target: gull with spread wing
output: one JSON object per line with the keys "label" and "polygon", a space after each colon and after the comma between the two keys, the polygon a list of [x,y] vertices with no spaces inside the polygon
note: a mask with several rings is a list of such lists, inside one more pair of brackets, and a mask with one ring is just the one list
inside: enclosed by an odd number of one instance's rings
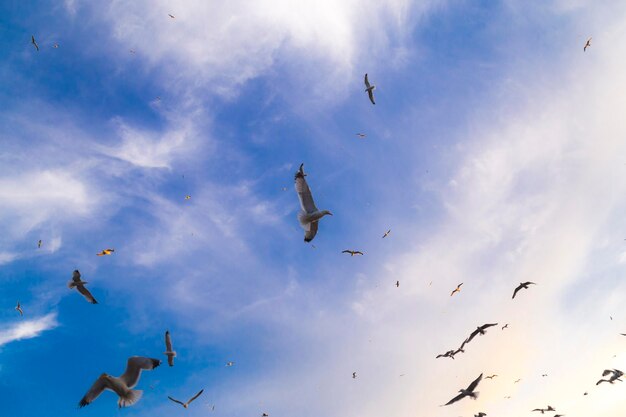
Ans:
{"label": "gull with spread wing", "polygon": [[74,270],[72,278],[67,284],[69,289],[76,288],[80,294],[82,294],[86,300],[93,304],[98,304],[98,303],[91,293],[87,290],[85,286],[88,282],[81,280],[81,275],[78,270]]}
{"label": "gull with spread wing", "polygon": [[306,175],[303,170],[303,164],[301,164],[299,169],[295,176],[295,188],[298,195],[301,207],[301,210],[298,214],[298,219],[301,226],[305,231],[304,242],[311,242],[317,233],[319,220],[326,215],[333,215],[329,210],[318,210],[314,203],[310,188],[309,187],[305,178]]}
{"label": "gull with spread wing", "polygon": [[169,330],[166,330],[165,337],[166,350],[164,353],[168,358],[168,362],[169,366],[173,366],[174,364],[174,357],[176,357],[176,352],[172,350],[172,345],[171,338]]}
{"label": "gull with spread wing", "polygon": [[468,396],[473,399],[477,399],[479,393],[474,391],[477,387],[482,378],[483,374],[481,373],[479,377],[474,380],[466,389],[459,390],[460,394],[455,397],[443,406],[446,406],[458,401]]}
{"label": "gull with spread wing", "polygon": [[203,392],[203,389],[199,392],[185,403],[184,403],[169,396],[168,397],[170,400],[181,405],[186,409],[188,408],[189,404],[199,397]]}

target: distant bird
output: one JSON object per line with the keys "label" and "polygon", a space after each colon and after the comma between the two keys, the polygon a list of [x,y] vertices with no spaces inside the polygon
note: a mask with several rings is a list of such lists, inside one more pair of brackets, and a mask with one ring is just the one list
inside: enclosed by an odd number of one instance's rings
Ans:
{"label": "distant bird", "polygon": [[355,379],[356,379],[356,372],[353,372],[352,374],[352,378]]}
{"label": "distant bird", "polygon": [[470,335],[463,344],[468,343],[477,335],[480,334],[481,336],[485,334],[486,333],[486,329],[493,326],[495,326],[499,323],[495,323],[491,324],[485,324],[476,328]]}
{"label": "distant bird", "polygon": [[461,288],[461,287],[463,284],[464,283],[459,283],[461,284],[458,284],[456,288],[451,292],[450,296],[452,296],[456,293],[460,292]]}
{"label": "distant bird", "polygon": [[615,381],[619,381],[622,382],[621,378],[624,374],[623,372],[617,369],[610,370],[608,369],[603,371],[602,376],[605,377],[609,375],[611,375],[609,379],[601,379],[595,384],[597,385],[601,384],[603,382],[608,382],[613,385]]}
{"label": "distant bird", "polygon": [[479,377],[474,380],[466,389],[459,390],[460,394],[455,397],[443,406],[449,405],[462,399],[467,396],[473,399],[477,398],[479,394],[478,392],[474,392],[482,378],[483,374],[481,373]]}
{"label": "distant bird", "polygon": [[371,85],[370,84],[368,78],[368,74],[366,73],[364,77],[364,81],[366,88],[365,90],[368,94],[370,100],[375,106],[375,101],[373,91],[376,87],[377,86]]}
{"label": "distant bird", "polygon": [[232,361],[228,361],[226,364],[227,367],[231,367],[236,363]]}
{"label": "distant bird", "polygon": [[390,234],[391,230],[390,228],[388,231],[386,231],[382,237],[383,238],[385,238]]}
{"label": "distant bird", "polygon": [[102,256],[111,255],[114,251],[115,253],[115,249],[105,249],[103,250],[96,255],[98,256]]}
{"label": "distant bird", "polygon": [[399,280],[397,280],[395,285],[397,286],[395,287],[399,287],[400,283],[399,285]]}
{"label": "distant bird", "polygon": [[298,171],[295,175],[295,188],[298,195],[301,207],[301,210],[297,216],[301,226],[305,231],[304,241],[308,242],[312,241],[317,233],[319,220],[326,215],[333,215],[329,210],[318,210],[315,204],[309,187],[305,178],[306,175],[303,170],[303,164],[301,164]]}
{"label": "distant bird", "polygon": [[360,133],[356,133],[356,137],[357,136],[361,138],[365,138],[366,136],[366,134]]}
{"label": "distant bird", "polygon": [[557,414],[552,417],[564,417],[564,415],[558,414]]}
{"label": "distant bird", "polygon": [[548,405],[546,409],[540,409],[538,408],[531,411],[531,412],[538,411],[542,413],[540,414],[544,414],[547,411],[556,411],[552,406]]}
{"label": "distant bird", "polygon": [[74,270],[72,278],[67,285],[69,289],[76,288],[80,294],[82,294],[86,300],[93,304],[99,304],[93,296],[85,286],[88,282],[81,280],[81,275],[78,270]]}
{"label": "distant bird", "polygon": [[437,358],[444,357],[451,357],[449,358],[454,359],[455,350],[450,350],[443,354],[439,354],[435,357]]}
{"label": "distant bird", "polygon": [[474,417],[483,417],[487,415],[487,414],[483,412],[479,412],[479,413],[474,415]]}
{"label": "distant bird", "polygon": [[184,199],[186,200],[190,200],[191,198],[191,196],[190,195],[186,195]]}
{"label": "distant bird", "polygon": [[163,353],[167,356],[169,367],[174,366],[174,357],[176,357],[176,352],[172,350],[172,345],[171,338],[169,330],[166,330],[165,335],[165,339],[166,351]]}
{"label": "distant bird", "polygon": [[132,54],[135,54],[137,52],[135,50],[131,49],[128,51]]}
{"label": "distant bird", "polygon": [[517,383],[521,381],[521,379],[518,379],[513,382],[516,383]]}
{"label": "distant bird", "polygon": [[508,328],[508,323],[506,324],[503,326],[502,325],[502,330],[505,330],[503,329]]}
{"label": "distant bird", "polygon": [[176,17],[171,14],[168,14],[169,17],[173,19]]}
{"label": "distant bird", "polygon": [[119,396],[118,407],[120,408],[132,405],[142,398],[143,391],[131,389],[137,385],[142,370],[152,370],[161,364],[161,360],[146,357],[134,356],[128,359],[125,372],[121,376],[116,377],[103,373],[94,383],[79,403],[79,408],[86,406],[98,398],[101,393],[106,389],[113,391]]}
{"label": "distant bird", "polygon": [[34,35],[31,35],[31,42],[36,49],[38,51],[39,51],[39,47],[34,37]]}
{"label": "distant bird", "polygon": [[493,379],[494,377],[498,377],[498,375],[496,374],[492,374],[494,375],[486,376],[485,379]]}
{"label": "distant bird", "polygon": [[42,244],[42,240],[38,240],[38,248],[41,248]]}
{"label": "distant bird", "polygon": [[20,316],[23,316],[23,310],[19,301],[18,299],[15,309],[17,311],[20,313]]}
{"label": "distant bird", "polygon": [[345,250],[341,252],[344,253],[348,253],[352,256],[357,255],[363,255],[363,253],[359,251],[349,250]]}
{"label": "distant bird", "polygon": [[620,335],[625,336],[626,336],[626,334],[622,333],[620,333]]}
{"label": "distant bird", "polygon": [[57,49],[58,47],[59,49],[59,44],[55,42],[53,45],[53,48]]}
{"label": "distant bird", "polygon": [[529,287],[529,285],[537,285],[533,282],[527,282],[523,283],[519,283],[521,284],[519,286],[515,288],[512,298],[513,299],[514,299],[518,291],[519,291],[522,289],[528,289]]}
{"label": "distant bird", "polygon": [[262,413],[262,417],[269,417],[269,414],[265,413]]}
{"label": "distant bird", "polygon": [[591,42],[592,38],[590,37],[586,42],[584,46],[583,51],[585,52],[587,48],[591,46]]}
{"label": "distant bird", "polygon": [[546,377],[549,375],[547,374],[542,374],[542,377]]}
{"label": "distant bird", "polygon": [[588,394],[588,392],[586,392],[582,395],[587,396]]}
{"label": "distant bird", "polygon": [[170,400],[181,405],[186,409],[188,408],[189,404],[195,400],[197,398],[203,393],[203,389],[200,391],[194,396],[185,403],[184,403],[169,396],[168,397]]}

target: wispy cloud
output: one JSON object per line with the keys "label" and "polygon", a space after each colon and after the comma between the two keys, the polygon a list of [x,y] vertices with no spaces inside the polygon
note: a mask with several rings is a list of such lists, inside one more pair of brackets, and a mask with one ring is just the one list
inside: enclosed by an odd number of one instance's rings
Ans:
{"label": "wispy cloud", "polygon": [[51,313],[38,318],[24,320],[13,324],[4,329],[0,330],[0,347],[9,343],[21,340],[34,338],[39,336],[43,332],[56,328],[58,325],[56,313]]}

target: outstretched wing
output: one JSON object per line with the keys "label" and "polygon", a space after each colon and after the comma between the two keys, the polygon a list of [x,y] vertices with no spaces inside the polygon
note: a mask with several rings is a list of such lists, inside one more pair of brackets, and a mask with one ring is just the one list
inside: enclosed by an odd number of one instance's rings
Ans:
{"label": "outstretched wing", "polygon": [[515,288],[512,298],[513,299],[514,299],[516,295],[523,286],[521,285],[519,285],[519,286]]}
{"label": "outstretched wing", "polygon": [[458,395],[445,404],[443,405],[445,406],[449,405],[460,400],[461,399],[465,397],[465,395],[466,394],[462,393]]}
{"label": "outstretched wing", "polygon": [[166,349],[169,353],[170,352],[172,351],[172,347],[171,338],[169,330],[168,329],[165,333],[165,341]]}
{"label": "outstretched wing", "polygon": [[106,388],[112,390],[112,387],[110,385],[109,380],[102,375],[95,381],[89,390],[79,402],[79,409],[89,404],[95,400]]}
{"label": "outstretched wing", "polygon": [[86,300],[93,304],[97,304],[98,303],[87,288],[83,285],[81,284],[76,286],[77,290],[84,296]]}
{"label": "outstretched wing", "polygon": [[481,373],[478,378],[477,378],[468,386],[467,391],[471,391],[470,392],[475,390],[481,380],[482,380],[483,374]]}
{"label": "outstretched wing", "polygon": [[197,398],[203,393],[203,389],[199,392],[189,400],[187,404],[189,404]]}
{"label": "outstretched wing", "polygon": [[169,396],[168,395],[168,399],[170,399],[170,400],[183,406],[185,405],[184,403]]}
{"label": "outstretched wing", "polygon": [[368,89],[368,95],[371,102],[371,103],[375,105],[375,100],[374,96],[373,91],[371,88],[369,91]]}
{"label": "outstretched wing", "polygon": [[137,384],[142,370],[151,370],[157,367],[161,364],[160,360],[151,358],[136,356],[132,356],[134,357],[129,358],[127,363],[127,367],[124,373],[119,378],[126,384],[128,388],[133,388]]}
{"label": "outstretched wing", "polygon": [[309,242],[313,240],[314,236],[315,237],[318,230],[318,223],[317,221],[308,224],[306,229],[305,230],[304,242]]}
{"label": "outstretched wing", "polygon": [[469,343],[476,335],[480,333],[478,329],[475,329],[465,341],[464,344]]}
{"label": "outstretched wing", "polygon": [[490,324],[485,324],[482,326],[480,327],[484,330],[490,327],[497,326],[498,323],[494,323]]}
{"label": "outstretched wing", "polygon": [[364,82],[367,89],[369,89],[371,86],[368,79],[368,74],[366,73],[364,77]]}
{"label": "outstretched wing", "polygon": [[311,191],[306,181],[305,176],[303,169],[303,164],[301,164],[299,169],[295,176],[295,188],[298,195],[301,207],[304,212],[308,213],[312,213],[318,211],[316,207],[312,196]]}

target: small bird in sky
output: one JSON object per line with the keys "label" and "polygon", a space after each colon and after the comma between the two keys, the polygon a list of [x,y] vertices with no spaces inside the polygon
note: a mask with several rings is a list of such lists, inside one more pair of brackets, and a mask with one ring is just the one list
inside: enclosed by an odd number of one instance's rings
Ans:
{"label": "small bird in sky", "polygon": [[546,377],[549,375],[547,374],[542,374],[542,377]]}
{"label": "small bird in sky", "polygon": [[93,296],[85,286],[89,282],[82,281],[80,272],[78,270],[74,270],[73,273],[72,278],[67,285],[69,289],[76,288],[80,294],[82,294],[87,301],[93,304],[99,304]]}
{"label": "small bird in sky", "polygon": [[513,382],[516,383],[517,383],[521,381],[521,379],[518,379]]}
{"label": "small bird in sky", "polygon": [[464,283],[459,283],[461,284],[458,284],[456,288],[451,292],[450,296],[452,296],[456,293],[460,292],[461,288],[461,287],[463,284]]}
{"label": "small bird in sky", "polygon": [[492,374],[494,375],[486,376],[485,379],[493,379],[494,377],[498,377],[498,375],[496,374]]}
{"label": "small bird in sky", "polygon": [[481,373],[479,377],[474,380],[466,389],[459,390],[460,394],[450,400],[448,403],[443,405],[446,406],[458,401],[468,396],[473,399],[476,399],[480,393],[474,392],[482,378],[483,374]]}
{"label": "small bird in sky", "polygon": [[269,417],[269,414],[264,412],[263,414],[262,412],[262,417]]}
{"label": "small bird in sky", "polygon": [[390,234],[391,230],[390,228],[388,231],[386,231],[382,237],[383,239],[385,238]]}
{"label": "small bird in sky", "polygon": [[543,414],[547,411],[556,411],[552,406],[548,405],[547,408],[543,409],[538,408],[533,410],[532,411],[532,412],[537,411],[541,412],[541,414]]}
{"label": "small bird in sky", "polygon": [[36,51],[39,51],[39,47],[34,37],[34,35],[31,35],[31,41],[32,45],[36,48]]}
{"label": "small bird in sky", "polygon": [[141,399],[143,391],[133,389],[139,381],[142,370],[152,370],[161,364],[161,360],[146,357],[134,356],[128,359],[125,372],[121,376],[116,377],[103,373],[93,384],[89,390],[84,396],[79,403],[79,408],[85,407],[99,397],[104,390],[110,390],[114,392],[119,396],[118,407],[120,408],[132,405]]}
{"label": "small bird in sky", "polygon": [[477,335],[480,334],[481,336],[485,334],[486,333],[486,329],[493,326],[495,326],[499,323],[494,323],[492,324],[485,324],[476,328],[477,329],[473,331],[463,344],[468,343]]}
{"label": "small bird in sky", "polygon": [[232,361],[228,361],[225,366],[230,367],[231,367],[236,363]]}
{"label": "small bird in sky", "polygon": [[506,324],[503,326],[502,325],[502,330],[505,330],[503,329],[508,328],[508,323]]}
{"label": "small bird in sky", "polygon": [[395,285],[397,286],[395,287],[399,287],[400,283],[399,284],[399,280],[397,280]]}
{"label": "small bird in sky", "polygon": [[38,245],[37,243],[38,248],[41,248],[42,244],[42,240],[40,240],[42,239],[38,240]]}
{"label": "small bird in sky", "polygon": [[363,253],[359,251],[349,250],[345,250],[341,252],[344,253],[348,253],[352,256],[357,255],[363,255]]}
{"label": "small bird in sky", "polygon": [[479,412],[479,413],[474,415],[474,417],[483,417],[487,415],[487,414],[483,412]]}
{"label": "small bird in sky", "polygon": [[172,348],[171,336],[169,330],[166,330],[165,335],[165,339],[166,351],[163,353],[167,356],[168,360],[168,363],[170,367],[174,365],[174,357],[176,357],[176,353]]}
{"label": "small bird in sky", "polygon": [[303,170],[303,164],[301,164],[298,171],[295,175],[295,188],[298,195],[301,208],[301,210],[298,214],[298,219],[305,232],[304,241],[307,242],[311,242],[317,234],[319,224],[319,220],[326,215],[333,215],[329,210],[318,210],[314,202],[311,191],[305,178],[306,175]]}
{"label": "small bird in sky", "polygon": [[190,195],[186,195],[185,198],[185,200],[187,200],[191,199],[191,196]]}
{"label": "small bird in sky", "polygon": [[129,52],[132,54],[136,54],[136,51],[134,49],[130,49]]}
{"label": "small bird in sky", "polygon": [[175,19],[175,16],[171,15],[173,14],[168,14],[169,17],[173,19]]}
{"label": "small bird in sky", "polygon": [[454,359],[455,350],[450,350],[443,354],[439,354],[435,357],[437,358],[444,357],[448,357],[452,359]]}
{"label": "small bird in sky", "polygon": [[352,374],[352,378],[355,379],[356,379],[356,372],[353,372]]}
{"label": "small bird in sky", "polygon": [[55,42],[53,45],[53,48],[57,49],[58,47],[59,49],[59,44]]}
{"label": "small bird in sky", "polygon": [[20,313],[20,316],[23,316],[23,310],[19,301],[18,299],[15,309],[17,311]]}
{"label": "small bird in sky", "polygon": [[597,385],[601,384],[603,382],[608,382],[613,385],[615,381],[619,381],[622,382],[621,378],[624,374],[623,372],[617,369],[614,369],[610,370],[608,369],[603,371],[602,376],[605,377],[609,375],[611,375],[609,379],[601,379],[595,384]]}
{"label": "small bird in sky", "polygon": [[366,134],[360,133],[356,133],[356,137],[357,136],[360,138],[365,138],[366,136]]}
{"label": "small bird in sky", "polygon": [[528,289],[529,287],[529,285],[536,285],[536,283],[532,282],[523,282],[525,283],[520,283],[520,285],[516,287],[513,294],[512,299],[514,299],[518,291],[519,291],[522,289]]}
{"label": "small bird in sky", "polygon": [[584,46],[583,51],[585,52],[587,48],[591,46],[591,42],[592,38],[590,37],[586,42]]}
{"label": "small bird in sky", "polygon": [[373,91],[376,87],[375,85],[370,85],[370,83],[368,79],[368,74],[366,73],[364,77],[364,81],[366,88],[365,90],[368,94],[370,100],[375,106],[375,101]]}
{"label": "small bird in sky", "polygon": [[115,249],[103,249],[101,252],[97,253],[97,256],[102,256],[111,255],[114,251],[115,253]]}
{"label": "small bird in sky", "polygon": [[194,396],[185,403],[182,402],[169,396],[168,397],[170,400],[181,405],[186,409],[188,408],[189,404],[199,397],[203,392],[203,389],[200,391]]}

